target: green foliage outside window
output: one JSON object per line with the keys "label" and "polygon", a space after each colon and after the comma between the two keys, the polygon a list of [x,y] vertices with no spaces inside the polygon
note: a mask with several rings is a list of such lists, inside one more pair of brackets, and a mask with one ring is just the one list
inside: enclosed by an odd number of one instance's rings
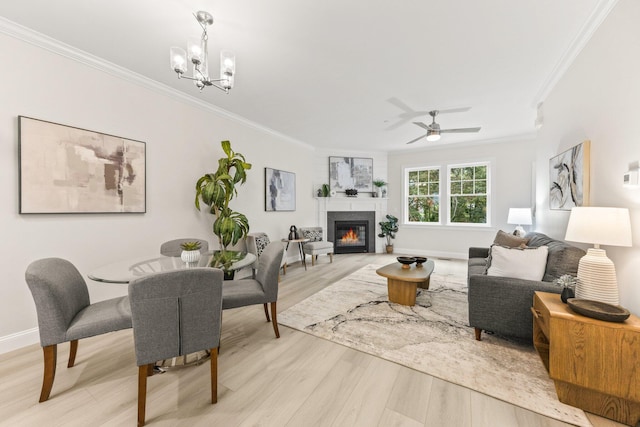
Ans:
{"label": "green foliage outside window", "polygon": [[421,222],[428,223],[433,222],[437,223],[440,219],[439,215],[440,195],[440,184],[439,180],[440,170],[439,168],[417,170],[408,172],[408,196],[407,200],[408,218],[408,222]]}
{"label": "green foliage outside window", "polygon": [[455,167],[450,169],[450,223],[476,223],[483,224],[487,223],[487,165],[481,165],[479,166],[471,166]]}

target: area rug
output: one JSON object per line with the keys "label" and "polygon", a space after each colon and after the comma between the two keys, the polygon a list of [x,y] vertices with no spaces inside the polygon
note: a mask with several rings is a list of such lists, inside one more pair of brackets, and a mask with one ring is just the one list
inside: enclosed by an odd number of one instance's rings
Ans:
{"label": "area rug", "polygon": [[381,266],[367,265],[278,315],[280,324],[365,352],[491,396],[509,403],[558,420],[580,426],[592,426],[583,411],[558,401],[553,383],[533,347],[501,337],[484,333],[481,342],[475,341],[473,330],[468,324],[466,279],[461,277],[432,274],[429,290],[419,290],[415,306],[409,307],[389,302],[385,278],[374,273]]}

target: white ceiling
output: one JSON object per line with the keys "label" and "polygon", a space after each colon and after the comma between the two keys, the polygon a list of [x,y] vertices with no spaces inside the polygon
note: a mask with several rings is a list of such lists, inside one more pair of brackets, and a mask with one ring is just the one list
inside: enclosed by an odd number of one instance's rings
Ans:
{"label": "white ceiling", "polygon": [[[471,111],[438,116],[441,128],[483,127],[478,134],[445,134],[438,144],[491,140],[533,134],[537,106],[617,0],[400,0],[396,2],[373,0],[238,0],[234,1],[200,0],[9,0],[0,2],[0,16],[192,96],[290,138],[317,147],[339,149],[389,151],[434,145],[424,139],[411,145],[404,144],[425,132],[410,121],[429,121],[426,111],[469,106]],[[205,9],[214,15],[215,23],[210,30],[210,68],[217,71],[220,48],[234,50],[237,60],[236,86],[229,95],[210,87],[200,94],[190,81],[178,79],[169,66],[169,46],[184,46],[188,36],[200,36],[200,28],[191,12]]]}

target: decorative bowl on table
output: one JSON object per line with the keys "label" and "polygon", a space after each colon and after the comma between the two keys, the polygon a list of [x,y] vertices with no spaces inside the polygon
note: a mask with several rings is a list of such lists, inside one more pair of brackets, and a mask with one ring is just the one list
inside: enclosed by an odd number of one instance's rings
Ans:
{"label": "decorative bowl on table", "polygon": [[401,257],[397,257],[397,261],[402,264],[402,268],[405,269],[409,269],[411,265],[415,262],[416,262],[416,258],[415,257],[411,257],[399,256]]}
{"label": "decorative bowl on table", "polygon": [[428,258],[426,257],[417,256],[415,257],[414,257],[416,261],[415,260],[417,268],[418,267],[422,267],[422,264],[426,262]]}

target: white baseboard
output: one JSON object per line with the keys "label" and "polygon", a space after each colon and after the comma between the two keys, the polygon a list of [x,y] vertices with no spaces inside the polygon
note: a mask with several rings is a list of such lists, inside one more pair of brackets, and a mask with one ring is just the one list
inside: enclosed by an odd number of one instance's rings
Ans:
{"label": "white baseboard", "polygon": [[38,327],[16,333],[2,337],[0,337],[0,354],[4,354],[17,349],[34,344],[39,343],[39,332]]}

